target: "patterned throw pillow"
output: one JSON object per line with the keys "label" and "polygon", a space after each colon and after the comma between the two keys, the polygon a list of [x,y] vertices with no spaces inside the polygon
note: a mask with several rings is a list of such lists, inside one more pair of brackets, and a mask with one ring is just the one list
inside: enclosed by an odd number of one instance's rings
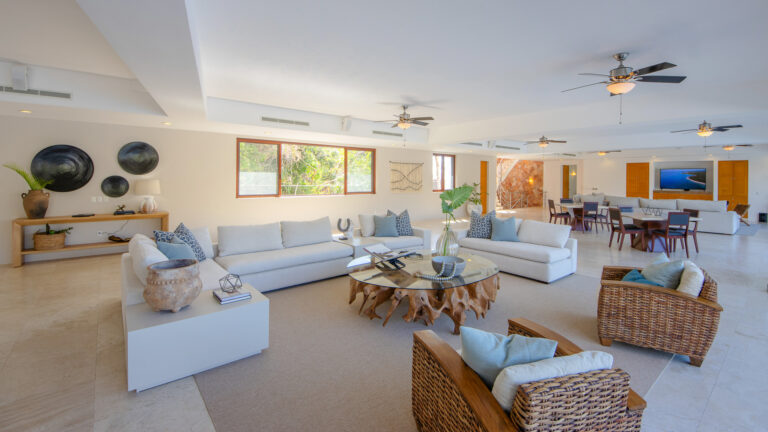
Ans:
{"label": "patterned throw pillow", "polygon": [[401,214],[398,215],[394,212],[388,209],[387,216],[396,216],[396,224],[397,228],[398,236],[412,236],[414,235],[409,216],[408,210],[404,210]]}
{"label": "patterned throw pillow", "polygon": [[173,233],[170,232],[154,230],[155,240],[158,242],[164,242],[171,243],[175,237],[179,239],[190,246],[195,256],[198,261],[205,261],[206,256],[204,251],[191,231],[181,222]]}
{"label": "patterned throw pillow", "polygon": [[476,212],[471,212],[470,223],[470,227],[467,234],[467,238],[478,238],[491,239],[491,218],[496,216],[495,210],[488,213],[484,216]]}

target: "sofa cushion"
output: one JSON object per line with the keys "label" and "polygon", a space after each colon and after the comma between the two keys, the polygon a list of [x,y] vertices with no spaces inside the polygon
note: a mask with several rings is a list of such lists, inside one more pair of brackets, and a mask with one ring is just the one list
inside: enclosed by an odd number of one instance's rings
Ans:
{"label": "sofa cushion", "polygon": [[684,267],[677,290],[696,297],[700,295],[705,279],[703,272],[697,265],[690,261],[685,261]]}
{"label": "sofa cushion", "polygon": [[360,214],[359,216],[360,228],[362,237],[369,237],[374,235],[375,230],[374,219],[374,215],[370,214]]}
{"label": "sofa cushion", "polygon": [[332,241],[332,236],[330,219],[326,216],[315,220],[307,221],[281,221],[283,246],[287,248],[293,247],[327,242]]}
{"label": "sofa cushion", "polygon": [[583,351],[576,354],[551,358],[529,363],[513,365],[503,369],[497,376],[493,384],[492,393],[504,410],[510,412],[514,400],[520,385],[536,381],[599,370],[610,369],[613,365],[613,358],[611,354],[598,351]]}
{"label": "sofa cushion", "polygon": [[279,223],[275,222],[270,224],[256,225],[226,226],[218,226],[218,240],[219,256],[225,256],[271,250],[283,249],[283,243]]}
{"label": "sofa cushion", "polygon": [[154,241],[142,234],[135,234],[131,239],[129,243],[129,253],[131,256],[133,270],[140,282],[145,286],[148,273],[148,266],[160,262],[169,260],[157,247]]}
{"label": "sofa cushion", "polygon": [[671,199],[663,199],[657,200],[640,198],[640,203],[639,207],[648,208],[662,209],[675,210],[677,209],[677,200]]}
{"label": "sofa cushion", "polygon": [[157,242],[157,247],[169,260],[182,259],[189,259],[196,260],[196,257],[190,246],[174,236],[171,242],[165,242],[161,241]]}
{"label": "sofa cushion", "polygon": [[688,209],[711,212],[716,212],[725,213],[727,210],[727,201],[723,200],[719,201],[695,200],[677,199],[677,209],[681,210]]}
{"label": "sofa cushion", "polygon": [[558,343],[550,339],[529,337],[515,334],[507,336],[462,326],[460,330],[461,346],[461,355],[466,364],[476,372],[490,388],[501,370],[511,365],[532,362],[553,357]]}
{"label": "sofa cushion", "polygon": [[491,219],[492,230],[491,228],[491,241],[501,241],[518,242],[516,219],[514,217],[503,219],[493,216]]}
{"label": "sofa cushion", "polygon": [[624,276],[621,280],[623,281],[639,283],[657,286],[663,286],[655,282],[649,280],[642,276],[642,275],[637,269],[633,269]]}
{"label": "sofa cushion", "polygon": [[397,225],[397,220],[396,216],[382,216],[374,215],[374,237],[394,237],[398,236]]}
{"label": "sofa cushion", "polygon": [[633,197],[606,196],[606,199],[611,207],[631,207],[636,208],[640,207],[639,198]]}
{"label": "sofa cushion", "polygon": [[203,290],[210,290],[220,288],[219,280],[230,273],[214,260],[206,260],[199,263],[199,275],[203,284]]}
{"label": "sofa cushion", "polygon": [[571,229],[569,225],[554,224],[530,220],[523,220],[518,231],[518,237],[521,242],[529,243],[558,248],[563,248],[569,236]]}
{"label": "sofa cushion", "polygon": [[491,218],[496,216],[495,210],[483,215],[473,211],[470,215],[470,226],[466,237],[475,238],[490,239],[492,227],[491,224]]}
{"label": "sofa cushion", "polygon": [[407,209],[400,213],[399,215],[392,211],[388,209],[387,216],[396,216],[396,227],[398,236],[409,236],[413,235],[413,230],[411,224],[410,217]]}
{"label": "sofa cushion", "polygon": [[655,260],[641,271],[641,275],[648,280],[656,283],[667,288],[675,289],[679,285],[681,276],[684,268],[684,263],[682,260],[670,261],[666,255],[662,254]]}
{"label": "sofa cushion", "polygon": [[217,257],[216,261],[230,273],[241,275],[297,266],[310,263],[321,262],[346,257],[351,257],[353,253],[353,248],[342,243],[330,241],[326,242],[268,251]]}
{"label": "sofa cushion", "polygon": [[193,232],[182,223],[181,222],[173,232],[169,232],[157,230],[154,231],[155,241],[172,242],[173,238],[177,238],[189,245],[195,254],[195,258],[199,261],[203,261],[207,258],[206,254]]}
{"label": "sofa cushion", "polygon": [[484,239],[462,238],[459,242],[460,246],[465,248],[483,251],[541,263],[551,263],[570,258],[571,253],[570,249],[564,248],[557,248],[528,243],[518,242],[496,241],[488,239]]}
{"label": "sofa cushion", "polygon": [[380,242],[390,249],[394,250],[398,249],[418,247],[426,247],[423,243],[422,237],[414,236],[400,236],[396,237],[377,237],[375,241]]}
{"label": "sofa cushion", "polygon": [[593,193],[591,194],[582,196],[582,202],[596,202],[600,205],[602,205],[605,200],[606,196],[605,194],[601,193]]}
{"label": "sofa cushion", "polygon": [[205,255],[207,259],[213,258],[214,254],[213,243],[209,231],[208,227],[198,227],[200,228],[190,229],[192,233],[198,242]]}

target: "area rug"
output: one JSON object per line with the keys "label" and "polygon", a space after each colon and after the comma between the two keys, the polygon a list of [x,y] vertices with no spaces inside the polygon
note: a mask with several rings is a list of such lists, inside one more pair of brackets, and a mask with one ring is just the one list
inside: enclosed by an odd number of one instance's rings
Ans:
{"label": "area rug", "polygon": [[[265,294],[270,298],[270,347],[260,354],[196,375],[195,379],[217,431],[416,431],[410,403],[412,332],[426,328],[420,323],[406,323],[400,318],[408,308],[403,303],[385,328],[382,322],[358,315],[360,299],[348,305],[349,286],[346,276]],[[466,322],[468,326],[506,334],[508,317],[525,317],[545,325],[562,334],[584,349],[600,349],[614,354],[614,365],[631,373],[631,387],[644,396],[673,356],[668,354],[618,343],[606,348],[599,345],[596,330],[596,310],[599,279],[576,274],[548,285],[502,273],[500,293],[485,319],[477,319],[471,313]],[[451,334],[453,322],[442,315],[431,329],[454,347],[459,347],[459,337]],[[222,331],[249,332],[248,328],[222,329]],[[380,312],[386,313],[387,304],[381,306]]]}

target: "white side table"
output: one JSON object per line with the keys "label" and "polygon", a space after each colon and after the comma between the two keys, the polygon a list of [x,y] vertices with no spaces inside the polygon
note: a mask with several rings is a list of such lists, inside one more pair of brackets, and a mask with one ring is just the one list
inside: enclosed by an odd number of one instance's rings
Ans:
{"label": "white side table", "polygon": [[167,312],[155,312],[145,303],[128,306],[125,313],[125,335],[128,390],[140,391],[188,376],[259,353],[268,346],[269,330],[269,299],[249,285],[244,283],[243,288],[251,292],[252,299],[220,305],[209,290],[203,291],[194,302],[177,313]]}

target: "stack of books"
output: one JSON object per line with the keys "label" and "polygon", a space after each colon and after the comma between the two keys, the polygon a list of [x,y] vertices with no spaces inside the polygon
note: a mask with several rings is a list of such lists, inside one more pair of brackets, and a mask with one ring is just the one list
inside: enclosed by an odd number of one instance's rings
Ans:
{"label": "stack of books", "polygon": [[249,299],[251,298],[251,294],[249,291],[241,290],[237,289],[232,292],[224,292],[221,288],[212,290],[214,297],[218,300],[220,304],[226,304]]}

